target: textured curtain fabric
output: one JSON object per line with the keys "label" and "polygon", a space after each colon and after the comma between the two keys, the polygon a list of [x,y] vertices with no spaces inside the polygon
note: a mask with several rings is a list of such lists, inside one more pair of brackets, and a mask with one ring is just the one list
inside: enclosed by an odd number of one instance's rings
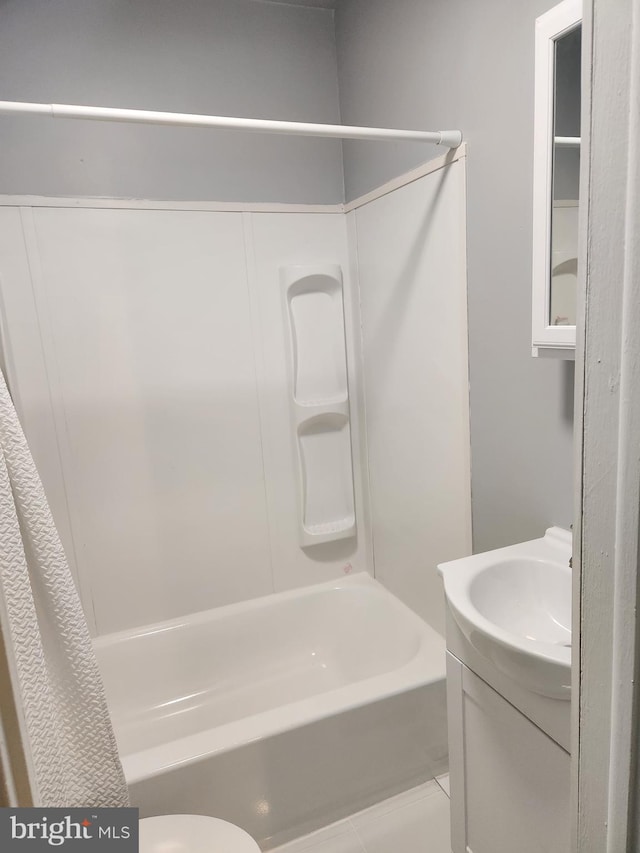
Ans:
{"label": "textured curtain fabric", "polygon": [[14,670],[35,806],[49,807],[111,807],[128,805],[128,795],[98,667],[80,601],[41,483],[3,377],[0,372],[0,579],[3,628]]}

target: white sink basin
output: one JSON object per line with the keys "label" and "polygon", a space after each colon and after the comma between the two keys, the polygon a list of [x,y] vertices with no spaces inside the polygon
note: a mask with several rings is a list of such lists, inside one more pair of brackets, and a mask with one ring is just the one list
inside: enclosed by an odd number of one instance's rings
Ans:
{"label": "white sink basin", "polygon": [[471,645],[500,670],[525,688],[546,696],[561,699],[570,699],[571,668],[571,571],[569,564],[571,553],[571,533],[559,528],[550,528],[543,538],[442,564],[438,568],[443,577],[446,597],[455,621]]}

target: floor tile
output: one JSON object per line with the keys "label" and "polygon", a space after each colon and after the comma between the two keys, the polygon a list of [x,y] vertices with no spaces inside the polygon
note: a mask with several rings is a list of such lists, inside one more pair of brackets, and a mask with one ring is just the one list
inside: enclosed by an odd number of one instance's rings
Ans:
{"label": "floor tile", "polygon": [[448,797],[450,797],[450,788],[449,773],[439,776],[434,780],[438,783]]}
{"label": "floor tile", "polygon": [[429,780],[428,782],[421,784],[401,793],[388,798],[365,809],[350,816],[350,820],[359,819],[362,817],[373,818],[383,815],[402,807],[423,799],[430,793],[440,789],[435,780]]}
{"label": "floor tile", "polygon": [[383,813],[376,813],[372,810],[355,815],[350,821],[357,833],[367,853],[430,853],[450,853],[449,812],[449,799],[436,783],[430,783],[423,791],[421,796],[390,809]]}
{"label": "floor tile", "polygon": [[330,826],[274,849],[269,853],[365,853],[364,849],[356,832],[346,819]]}

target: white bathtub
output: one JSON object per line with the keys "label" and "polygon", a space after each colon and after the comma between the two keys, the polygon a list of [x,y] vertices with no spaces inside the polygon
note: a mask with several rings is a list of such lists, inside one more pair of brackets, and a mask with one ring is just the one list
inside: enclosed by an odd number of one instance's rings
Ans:
{"label": "white bathtub", "polygon": [[267,849],[443,772],[447,766],[444,642],[439,635],[364,572],[345,579],[237,604],[97,639],[95,643],[133,804],[140,807],[141,816],[186,812],[216,815],[244,827]]}

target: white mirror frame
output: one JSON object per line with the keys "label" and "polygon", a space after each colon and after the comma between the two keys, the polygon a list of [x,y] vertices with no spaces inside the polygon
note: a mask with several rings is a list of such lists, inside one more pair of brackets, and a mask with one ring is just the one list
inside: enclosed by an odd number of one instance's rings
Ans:
{"label": "white mirror frame", "polygon": [[532,355],[575,358],[576,326],[554,326],[549,324],[550,308],[551,227],[554,117],[555,43],[560,37],[577,26],[582,21],[582,0],[566,0],[536,19],[535,40],[535,63],[533,197],[532,311]]}

